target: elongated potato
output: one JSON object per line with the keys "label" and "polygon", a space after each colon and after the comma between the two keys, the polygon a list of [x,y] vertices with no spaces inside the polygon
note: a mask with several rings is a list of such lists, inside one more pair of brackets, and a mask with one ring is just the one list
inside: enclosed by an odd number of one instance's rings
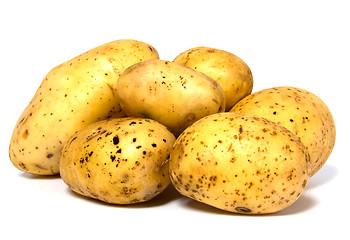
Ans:
{"label": "elongated potato", "polygon": [[307,148],[310,154],[312,167],[312,175],[316,174],[323,166],[329,157],[335,144],[336,134],[335,122],[330,111],[325,103],[318,97],[314,94],[306,90],[293,87],[276,87],[259,91],[252,94],[243,99],[239,102],[230,110],[231,112],[251,114],[265,118],[278,123],[285,127],[299,137]]}
{"label": "elongated potato", "polygon": [[231,53],[226,51],[208,47],[195,47],[184,52],[178,55],[173,61],[187,66],[197,70],[207,75],[215,80],[220,84],[224,91],[226,99],[226,111],[229,111],[238,101],[252,92],[253,86],[253,78],[252,73],[248,65],[239,57]]}
{"label": "elongated potato", "polygon": [[63,149],[60,162],[60,173],[63,180],[71,189],[79,194],[113,204],[131,204],[150,200],[161,192],[169,185],[170,181],[168,167],[168,159],[175,137],[168,131],[166,127],[151,119],[131,118],[119,118],[100,121],[85,127],[72,136]]}
{"label": "elongated potato", "polygon": [[63,146],[69,137],[84,126],[102,119],[124,116],[119,104],[119,100],[116,88],[116,83],[120,75],[127,67],[144,60],[159,58],[157,51],[151,46],[145,43],[133,40],[118,40],[100,46],[84,53],[52,69],[46,76],[29,104],[20,117],[16,125],[10,142],[9,153],[13,165],[24,172],[43,175],[59,174],[59,157]]}
{"label": "elongated potato", "polygon": [[225,110],[225,96],[221,87],[215,80],[200,72],[180,64],[163,60],[150,60],[136,64],[125,70],[118,80],[118,92],[122,109],[129,116],[150,118],[155,120],[166,126],[177,136],[187,127],[197,120],[205,116]]}

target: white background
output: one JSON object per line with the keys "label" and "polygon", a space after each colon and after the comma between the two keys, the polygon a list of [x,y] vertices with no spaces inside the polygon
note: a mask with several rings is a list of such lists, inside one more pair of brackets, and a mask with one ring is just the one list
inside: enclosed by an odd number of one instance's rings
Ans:
{"label": "white background", "polygon": [[[1,106],[0,213],[0,239],[7,239],[86,239],[134,239],[138,238],[155,239],[257,239],[335,238],[345,239],[349,236],[347,223],[350,211],[348,198],[350,161],[347,151],[349,147],[349,114],[350,24],[349,7],[347,1],[190,1],[106,1],[102,0],[94,1],[21,1],[13,0],[0,2],[0,24],[1,28],[0,47]],[[45,76],[53,67],[103,43],[123,38],[131,38],[151,44],[158,50],[161,59],[172,60],[181,52],[196,46],[208,46],[232,52],[242,58],[251,67],[255,83],[253,92],[266,88],[287,85],[303,88],[317,94],[332,111],[337,127],[337,141],[332,154],[323,169],[312,178],[302,196],[290,207],[278,213],[264,216],[244,216],[227,213],[182,197],[171,187],[149,203],[130,206],[114,206],[87,199],[71,192],[59,177],[41,177],[23,173],[12,166],[8,156],[8,147],[12,131],[19,116],[28,103]]]}

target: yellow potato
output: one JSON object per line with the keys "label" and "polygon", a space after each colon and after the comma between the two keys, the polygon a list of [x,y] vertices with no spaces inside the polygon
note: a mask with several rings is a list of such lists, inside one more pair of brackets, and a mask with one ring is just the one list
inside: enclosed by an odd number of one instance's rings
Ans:
{"label": "yellow potato", "polygon": [[224,93],[220,85],[214,80],[204,74],[183,65],[177,63],[161,60],[148,60],[134,65],[124,71],[120,77],[117,86],[121,106],[124,112],[129,116],[150,118],[155,120],[166,126],[177,136],[187,127],[197,120],[207,115],[224,111],[225,109],[225,98]]}
{"label": "yellow potato", "polygon": [[298,136],[307,148],[310,154],[312,167],[312,175],[318,172],[328,159],[331,153],[335,143],[336,133],[335,124],[331,112],[323,101],[318,97],[309,91],[293,87],[277,87],[275,88],[265,89],[250,95],[243,99],[230,110],[231,112],[251,114],[265,118],[278,123],[285,127]]}
{"label": "yellow potato", "polygon": [[100,46],[84,53],[52,69],[45,77],[31,101],[19,118],[12,135],[9,150],[10,158],[14,166],[25,172],[43,175],[59,174],[59,157],[62,149],[68,138],[84,126],[102,119],[125,116],[120,107],[116,86],[117,80],[122,72],[128,67],[143,60],[159,58],[157,51],[151,46],[145,43],[133,40],[118,40]]}
{"label": "yellow potato", "polygon": [[106,202],[116,204],[130,204],[147,201],[151,199],[161,192],[169,185],[170,181],[168,171],[168,159],[175,137],[162,125],[155,121],[149,119],[133,118],[121,118],[117,119],[105,120],[94,123],[82,129],[72,136],[63,149],[60,164],[60,173],[63,180],[71,189],[79,194]]}
{"label": "yellow potato", "polygon": [[203,203],[231,212],[246,214],[263,214],[276,212],[285,208],[295,202],[302,193],[310,176],[310,166],[309,155],[306,148],[297,137],[281,125],[259,117],[228,112],[215,114],[202,118],[186,129],[176,140],[170,155],[169,171],[171,180],[174,186],[181,194]]}
{"label": "yellow potato", "polygon": [[237,56],[227,51],[206,47],[195,47],[184,52],[178,55],[173,61],[187,66],[197,70],[207,75],[217,81],[223,89],[226,97],[226,111],[229,111],[238,101],[252,92],[253,86],[253,78],[252,73],[248,65],[241,59]]}

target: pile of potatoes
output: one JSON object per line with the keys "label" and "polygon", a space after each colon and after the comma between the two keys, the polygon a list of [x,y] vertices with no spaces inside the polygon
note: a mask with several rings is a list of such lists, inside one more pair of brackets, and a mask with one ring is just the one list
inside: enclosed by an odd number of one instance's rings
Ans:
{"label": "pile of potatoes", "polygon": [[122,39],[102,45],[84,53],[52,69],[46,76],[29,104],[19,118],[10,141],[9,153],[12,164],[22,171],[39,175],[54,175],[59,174],[68,187],[79,194],[113,204],[132,204],[151,200],[171,184],[183,195],[198,201],[226,211],[244,214],[262,214],[273,213],[288,207],[298,199],[303,192],[310,177],[317,173],[330,156],[335,143],[335,124],[330,111],[322,100],[309,91],[294,87],[276,87],[253,93],[253,75],[247,64],[235,55],[229,52],[207,47],[197,47],[181,53],[172,61],[160,60],[157,50],[150,45],[136,40]]}

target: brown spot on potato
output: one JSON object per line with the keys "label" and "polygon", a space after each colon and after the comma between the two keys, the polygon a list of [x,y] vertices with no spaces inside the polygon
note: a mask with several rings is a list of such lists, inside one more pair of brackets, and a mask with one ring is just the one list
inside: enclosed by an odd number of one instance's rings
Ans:
{"label": "brown spot on potato", "polygon": [[42,166],[43,165],[35,164],[35,168],[36,167],[42,170],[48,170],[48,169]]}
{"label": "brown spot on potato", "polygon": [[168,164],[169,160],[169,158],[166,159],[166,160],[162,162],[160,166],[157,168],[157,172],[159,172]]}
{"label": "brown spot on potato", "polygon": [[113,97],[115,95],[115,91],[112,85],[108,83],[106,83],[108,87],[112,92]]}
{"label": "brown spot on potato", "polygon": [[24,163],[20,162],[19,165],[23,170],[27,170],[27,167]]}
{"label": "brown spot on potato", "polygon": [[126,173],[121,174],[121,183],[125,183],[129,180],[129,176],[128,173],[124,172]]}
{"label": "brown spot on potato", "polygon": [[188,113],[184,118],[184,122],[189,123],[191,123],[196,119],[196,115],[193,113]]}
{"label": "brown spot on potato", "polygon": [[26,119],[26,117],[24,117],[20,120],[19,124],[24,123]]}
{"label": "brown spot on potato", "polygon": [[98,131],[93,133],[93,134],[90,135],[86,137],[86,142],[87,142],[96,137],[105,133],[106,133],[106,130],[101,131],[101,129],[98,129]]}
{"label": "brown spot on potato", "polygon": [[241,213],[249,213],[252,211],[248,208],[244,207],[236,207],[235,210]]}
{"label": "brown spot on potato", "polygon": [[230,145],[227,151],[230,152],[232,149],[233,144],[231,142]]}
{"label": "brown spot on potato", "polygon": [[120,137],[116,136],[114,137],[113,138],[113,144],[116,145],[119,143],[119,138]]}
{"label": "brown spot on potato", "polygon": [[240,125],[239,130],[240,133],[244,132],[243,131],[242,125]]}
{"label": "brown spot on potato", "polygon": [[69,144],[70,144],[78,138],[76,136],[72,138]]}
{"label": "brown spot on potato", "polygon": [[308,180],[304,180],[302,186],[304,189],[306,187],[307,181]]}
{"label": "brown spot on potato", "polygon": [[177,166],[179,166],[179,164],[181,161],[184,155],[184,146],[181,144],[177,144],[174,146],[173,153],[176,153],[177,157],[176,155]]}
{"label": "brown spot on potato", "polygon": [[23,132],[22,136],[25,140],[27,138],[29,134],[28,129],[27,129]]}

